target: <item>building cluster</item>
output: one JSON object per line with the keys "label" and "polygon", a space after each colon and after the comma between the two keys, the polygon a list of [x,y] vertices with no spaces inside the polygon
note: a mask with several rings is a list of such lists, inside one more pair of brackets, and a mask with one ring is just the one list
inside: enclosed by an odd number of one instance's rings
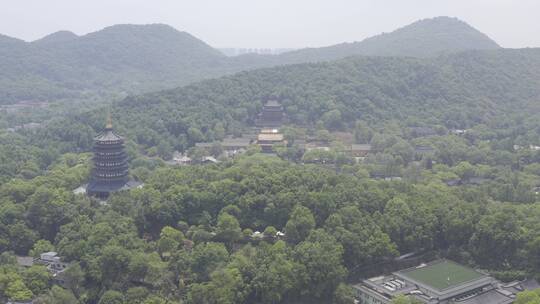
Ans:
{"label": "building cluster", "polygon": [[[283,123],[285,116],[283,106],[278,102],[274,100],[270,100],[264,104],[262,111],[257,117],[256,122],[256,136],[244,136],[236,138],[228,137],[219,142],[206,142],[196,143],[195,147],[204,150],[211,155],[216,150],[220,151],[222,156],[226,158],[233,158],[238,155],[244,153],[252,145],[258,145],[263,153],[274,153],[274,146],[280,144],[286,144],[283,134],[279,130]],[[177,164],[183,164],[200,163],[201,159],[195,159],[182,154],[176,153],[173,161]]]}
{"label": "building cluster", "polygon": [[69,267],[69,263],[64,262],[60,256],[55,252],[47,252],[41,254],[39,259],[35,261],[37,264],[41,264],[46,266],[49,271],[52,275],[53,279],[53,283],[63,286],[65,286],[67,278],[64,275],[64,271]]}
{"label": "building cluster", "polygon": [[[37,258],[26,256],[18,256],[16,257],[18,265],[24,267],[31,267],[34,265],[42,265],[46,267],[52,278],[51,282],[62,287],[66,288],[70,282],[69,277],[65,275],[65,271],[69,268],[70,264],[66,262],[64,262],[57,252],[44,252]],[[6,304],[30,304],[34,303],[34,300],[22,301],[9,300]]]}
{"label": "building cluster", "polygon": [[532,145],[526,146],[514,145],[513,147],[515,151],[522,150],[539,151],[540,151],[540,146]]}
{"label": "building cluster", "polygon": [[446,185],[451,187],[467,185],[470,186],[478,186],[482,185],[491,181],[491,179],[483,177],[468,177],[466,178],[459,178],[447,180],[444,181]]}
{"label": "building cluster", "polygon": [[285,238],[285,233],[280,231],[275,232],[275,234],[273,235],[269,235],[264,232],[256,231],[255,231],[249,236],[251,240],[254,240],[259,241],[264,239],[267,238],[273,239],[277,239],[277,240]]}
{"label": "building cluster", "polygon": [[535,280],[516,281],[508,283],[503,283],[483,272],[443,259],[395,272],[389,275],[384,275],[364,280],[360,283],[353,286],[359,304],[384,304],[389,303],[398,296],[408,296],[422,303],[431,304],[449,304],[453,303],[470,304],[504,304],[513,303],[517,293],[526,290],[534,289],[540,286]]}
{"label": "building cluster", "polygon": [[[280,130],[286,118],[283,107],[277,100],[269,100],[264,105],[255,122],[256,126],[254,134],[246,135],[236,138],[228,137],[218,142],[206,142],[196,143],[194,147],[205,150],[207,154],[217,156],[215,152],[220,151],[220,158],[232,158],[247,151],[248,147],[252,145],[256,145],[260,147],[261,152],[269,154],[276,153],[276,146],[293,146],[299,149],[298,153],[302,153],[313,151],[332,151],[327,142],[322,142],[315,139],[297,139],[292,142],[287,142],[284,135]],[[358,160],[361,160],[371,152],[372,148],[370,144],[351,144],[338,151]],[[175,152],[173,159],[174,164],[186,165],[194,163],[201,163],[201,155],[195,159],[179,152]]]}
{"label": "building cluster", "polygon": [[[333,155],[344,156],[352,158],[358,162],[363,160],[368,154],[372,153],[372,146],[368,144],[350,144],[340,148],[331,148],[328,143],[318,138],[297,139],[288,143],[280,129],[286,118],[283,106],[277,100],[268,100],[263,106],[261,112],[256,116],[254,132],[238,137],[229,136],[218,142],[200,142],[194,145],[203,153],[186,154],[174,151],[170,164],[179,165],[204,164],[218,163],[220,160],[233,158],[247,151],[249,147],[255,145],[260,147],[261,152],[274,155],[277,146],[287,146],[295,148],[294,152],[299,158],[305,156],[307,152],[318,151],[331,153],[312,153],[304,162],[309,163],[332,163]],[[142,184],[129,179],[129,171],[127,157],[124,145],[124,139],[113,131],[112,125],[109,119],[105,130],[94,139],[94,146],[93,167],[89,183],[74,190],[75,193],[85,193],[103,201],[113,192],[142,187]],[[435,147],[418,145],[414,147],[415,159],[428,158],[436,152]],[[437,133],[433,128],[423,127],[410,127],[412,137],[430,136]],[[454,130],[456,134],[464,134],[467,130]],[[463,181],[450,181],[450,183],[460,183]],[[344,143],[353,141],[344,139]],[[386,175],[379,178],[389,178]]]}
{"label": "building cluster", "polygon": [[4,110],[8,113],[14,113],[23,110],[28,109],[32,109],[47,108],[49,105],[49,103],[45,101],[36,101],[28,100],[26,101],[21,101],[14,104],[2,105],[0,105],[0,111]]}
{"label": "building cluster", "polygon": [[57,252],[45,252],[40,254],[39,258],[28,257],[24,256],[17,256],[17,262],[19,266],[26,267],[30,267],[34,265],[44,265],[51,274],[52,276],[52,283],[57,284],[61,286],[65,286],[67,282],[67,279],[64,275],[64,271],[71,265],[68,263],[63,261],[63,259],[59,256]]}
{"label": "building cluster", "polygon": [[40,123],[30,122],[32,123],[28,123],[16,126],[6,129],[9,132],[16,132],[22,130],[34,130],[39,129],[43,127],[44,126]]}

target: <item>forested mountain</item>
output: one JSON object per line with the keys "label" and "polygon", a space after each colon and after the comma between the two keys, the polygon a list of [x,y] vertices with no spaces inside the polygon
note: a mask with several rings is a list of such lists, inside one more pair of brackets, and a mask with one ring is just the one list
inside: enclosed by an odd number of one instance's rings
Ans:
{"label": "forested mountain", "polygon": [[75,34],[75,33],[68,31],[60,31],[53,33],[31,43],[33,44],[41,46],[53,46],[57,45],[62,46],[59,44],[68,43],[73,43],[73,41],[78,39],[80,37]]}
{"label": "forested mountain", "polygon": [[[494,135],[497,129],[507,135],[524,133],[522,137],[515,136],[504,145],[511,150],[513,144],[524,145],[540,142],[534,126],[524,126],[528,123],[535,124],[540,108],[540,49],[470,51],[433,58],[353,57],[332,62],[298,64],[244,72],[179,88],[129,97],[113,104],[111,110],[117,129],[145,152],[158,147],[160,151],[187,150],[197,142],[219,140],[226,134],[240,134],[251,127],[265,100],[276,97],[283,104],[290,124],[307,128],[313,132],[323,129],[331,131],[353,130],[360,121],[375,129],[383,129],[390,125],[400,129],[428,126],[433,128],[452,129],[479,128],[480,132]],[[56,154],[72,151],[89,151],[93,136],[103,128],[107,110],[98,110],[69,118],[54,119],[44,128],[31,131],[34,135],[29,138],[8,136],[0,137],[5,144],[0,156],[6,160],[0,171],[5,178],[15,176],[26,169],[26,165],[34,156],[39,163],[50,164]],[[17,153],[16,141],[24,145],[32,142],[32,149],[48,147],[43,151],[27,154]]]}
{"label": "forested mountain", "polygon": [[6,37],[0,40],[0,89],[0,103],[4,103],[33,98],[51,99],[69,96],[78,96],[89,91],[113,91],[142,92],[149,90],[172,87],[214,75],[207,69],[223,66],[224,55],[187,33],[178,31],[168,26],[155,24],[153,25],[117,25],[79,37],[69,32],[59,32],[30,43]]}
{"label": "forested mountain", "polygon": [[371,37],[359,42],[345,43],[327,47],[300,50],[282,54],[283,60],[293,60],[304,61],[311,60],[315,61],[336,59],[356,55],[379,56],[398,56],[427,57],[444,53],[457,52],[467,50],[499,49],[498,44],[485,35],[459,19],[447,17],[437,17],[437,18],[421,20],[392,32]]}
{"label": "forested mountain", "polygon": [[[227,134],[240,134],[252,127],[265,99],[276,98],[283,103],[290,125],[304,127],[313,134],[320,130],[339,131],[355,130],[359,122],[375,130],[390,128],[404,136],[409,128],[426,126],[442,130],[475,128],[485,138],[497,138],[499,131],[506,140],[504,147],[511,150],[514,144],[520,145],[539,144],[540,138],[536,132],[537,116],[540,111],[540,49],[473,51],[424,59],[389,57],[353,57],[333,62],[301,64],[256,70],[206,81],[180,88],[130,97],[113,104],[111,110],[116,128],[143,152],[158,149],[161,155],[169,155],[174,150],[186,151],[196,142],[220,140]],[[98,110],[66,119],[60,118],[49,122],[46,128],[34,130],[29,137],[13,136],[0,136],[3,146],[0,157],[5,160],[0,168],[0,174],[6,179],[26,171],[37,172],[50,164],[58,154],[73,151],[89,151],[92,144],[92,137],[103,128],[107,110]],[[31,143],[33,153],[18,153],[22,147]],[[34,162],[41,163],[38,167],[27,165]],[[461,156],[450,163],[466,159]]]}
{"label": "forested mountain", "polygon": [[[388,57],[352,57],[334,62],[302,64],[271,68],[245,72],[176,89],[128,98],[114,105],[113,112],[119,122],[125,126],[125,132],[145,145],[153,146],[165,141],[182,150],[197,141],[217,139],[223,131],[233,133],[252,124],[265,99],[274,98],[281,100],[291,123],[310,127],[321,126],[331,130],[351,129],[359,119],[375,125],[394,120],[408,126],[439,125],[448,128],[468,128],[479,124],[502,123],[513,114],[524,116],[539,112],[540,88],[540,49],[504,50],[472,51],[463,53],[423,59]],[[78,118],[89,122],[99,120],[96,116],[88,118]]]}
{"label": "forested mountain", "polygon": [[278,55],[259,55],[251,54],[233,57],[228,57],[187,33],[178,31],[166,25],[117,25],[79,37],[71,32],[61,31],[30,43],[4,36],[0,37],[0,104],[32,99],[53,100],[58,98],[77,97],[115,92],[138,93],[180,86],[199,80],[250,69],[295,63],[325,61],[357,55],[426,57],[439,54],[474,49],[493,49],[499,47],[495,42],[463,22],[453,18],[440,17],[420,21],[390,33],[372,37],[361,42],[347,43],[329,47],[299,50]]}

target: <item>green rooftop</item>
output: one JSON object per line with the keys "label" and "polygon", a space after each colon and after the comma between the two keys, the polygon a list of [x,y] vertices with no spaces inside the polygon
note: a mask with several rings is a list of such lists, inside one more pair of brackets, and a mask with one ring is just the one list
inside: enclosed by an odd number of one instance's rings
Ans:
{"label": "green rooftop", "polygon": [[471,281],[484,277],[485,275],[472,269],[447,260],[441,260],[422,267],[417,267],[408,269],[398,272],[399,275],[427,286],[440,291]]}

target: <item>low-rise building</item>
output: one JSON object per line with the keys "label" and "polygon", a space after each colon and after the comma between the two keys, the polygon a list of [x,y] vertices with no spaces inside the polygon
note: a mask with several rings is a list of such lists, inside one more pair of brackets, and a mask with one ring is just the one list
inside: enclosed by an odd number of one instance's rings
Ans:
{"label": "low-rise building", "polygon": [[360,304],[382,304],[391,303],[392,299],[401,295],[409,296],[423,303],[436,304],[449,304],[453,303],[470,304],[508,304],[514,301],[516,293],[525,290],[536,288],[540,285],[535,280],[529,280],[504,284],[487,274],[448,260],[443,259],[395,272],[389,275],[385,275],[368,279],[354,286],[356,297]]}
{"label": "low-rise building", "polygon": [[201,163],[206,164],[213,164],[220,163],[218,162],[220,161],[215,158],[211,156],[206,156],[201,159]]}
{"label": "low-rise building", "polygon": [[200,142],[195,144],[195,147],[211,152],[215,147],[219,147],[224,153],[228,157],[233,157],[238,154],[240,154],[246,151],[252,143],[253,143],[254,139],[246,136],[240,137],[227,137],[221,141],[217,142]]}
{"label": "low-rise building", "polygon": [[172,159],[175,164],[183,165],[187,165],[192,163],[192,159],[186,155],[183,154],[177,151],[176,150],[173,154],[173,159]]}
{"label": "low-rise building", "polygon": [[436,152],[435,148],[431,147],[432,146],[419,145],[417,146],[415,146],[415,152],[417,155],[421,155],[432,154]]}
{"label": "low-rise building", "polygon": [[18,265],[24,267],[29,267],[33,266],[34,262],[34,258],[33,257],[25,256],[16,256],[16,260]]}
{"label": "low-rise building", "polygon": [[437,134],[436,130],[430,127],[411,127],[410,129],[410,133],[411,137],[416,138],[421,137],[425,137],[437,135]]}
{"label": "low-rise building", "polygon": [[206,149],[210,149],[215,145],[220,144],[217,142],[197,142],[199,143],[195,143],[195,147],[198,148],[208,150]]}
{"label": "low-rise building", "polygon": [[260,146],[263,153],[273,153],[274,151],[273,147],[277,144],[285,143],[284,139],[284,135],[281,133],[276,129],[262,129],[257,138],[257,144]]}
{"label": "low-rise building", "polygon": [[69,263],[63,262],[60,256],[55,252],[46,252],[41,254],[39,258],[34,261],[39,264],[46,265],[47,269],[52,275],[53,279],[53,283],[63,286],[67,285],[66,284],[66,279],[64,275],[64,271],[69,267]]}
{"label": "low-rise building", "polygon": [[491,179],[482,177],[468,177],[470,178],[465,178],[461,179],[461,178],[445,180],[446,185],[451,187],[458,186],[467,185],[474,186],[478,186],[482,185],[491,181]]}
{"label": "low-rise building", "polygon": [[450,132],[452,134],[460,136],[465,135],[468,131],[465,129],[451,129]]}
{"label": "low-rise building", "polygon": [[221,145],[224,151],[232,151],[247,150],[250,145],[251,145],[253,141],[251,138],[247,137],[240,137],[236,138],[230,137],[226,137],[221,143]]}
{"label": "low-rise building", "polygon": [[350,153],[352,157],[364,157],[371,152],[372,148],[373,147],[369,144],[352,144],[350,148]]}

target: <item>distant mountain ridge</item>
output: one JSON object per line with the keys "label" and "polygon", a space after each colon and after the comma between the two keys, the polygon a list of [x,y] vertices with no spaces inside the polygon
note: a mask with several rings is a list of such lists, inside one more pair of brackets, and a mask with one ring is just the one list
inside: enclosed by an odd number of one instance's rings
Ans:
{"label": "distant mountain ridge", "polygon": [[356,55],[379,56],[395,56],[428,57],[444,53],[457,52],[469,50],[497,49],[501,47],[486,35],[475,29],[466,23],[456,18],[446,17],[431,18],[418,21],[389,33],[385,33],[365,39],[359,42],[345,43],[327,47],[299,50],[285,55],[302,57],[333,59]]}
{"label": "distant mountain ridge", "polygon": [[138,25],[114,25],[99,31],[80,36],[67,31],[56,32],[36,41],[28,42],[0,35],[0,104],[32,99],[83,98],[89,94],[138,93],[181,86],[192,82],[256,68],[298,63],[324,61],[359,55],[427,57],[445,53],[474,49],[495,49],[500,47],[486,36],[458,19],[445,17],[438,17],[417,22],[388,34],[383,34],[358,42],[313,49],[303,49],[276,55],[261,55],[251,54],[229,57],[193,36],[162,24]]}
{"label": "distant mountain ridge", "polygon": [[32,44],[37,45],[41,45],[41,46],[49,44],[64,43],[71,41],[72,41],[79,38],[79,36],[72,32],[68,31],[60,31],[53,33],[46,36],[40,39],[33,41],[32,40]]}
{"label": "distant mountain ridge", "polygon": [[209,67],[223,66],[222,60],[227,57],[202,41],[185,32],[180,32],[170,26],[159,24],[149,25],[115,25],[96,32],[81,36],[65,31],[57,32],[32,42],[27,42],[6,36],[0,38],[0,104],[27,99],[52,99],[66,97],[79,97],[82,92],[108,92],[112,91],[133,93],[174,87],[204,78]]}

